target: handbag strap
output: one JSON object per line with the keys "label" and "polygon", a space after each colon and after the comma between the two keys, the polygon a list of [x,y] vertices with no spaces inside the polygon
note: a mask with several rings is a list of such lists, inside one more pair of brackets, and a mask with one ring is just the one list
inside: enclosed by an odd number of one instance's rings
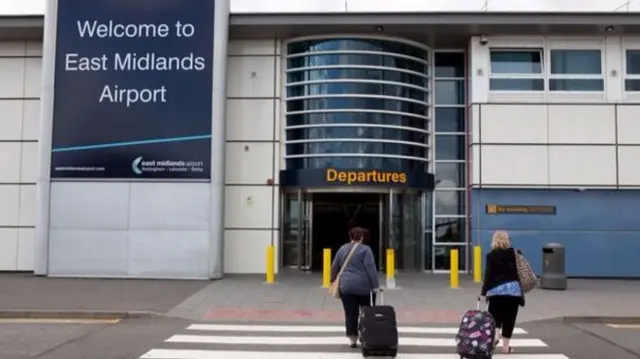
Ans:
{"label": "handbag strap", "polygon": [[346,267],[350,261],[354,253],[356,248],[359,244],[360,243],[355,243],[351,248],[341,267],[341,268],[336,277],[337,280],[340,277],[344,271]]}

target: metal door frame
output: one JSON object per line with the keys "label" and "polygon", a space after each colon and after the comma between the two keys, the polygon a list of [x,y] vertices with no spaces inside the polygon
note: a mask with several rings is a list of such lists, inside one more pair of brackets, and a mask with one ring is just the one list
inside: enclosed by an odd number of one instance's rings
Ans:
{"label": "metal door frame", "polygon": [[299,210],[298,216],[300,223],[298,227],[297,245],[297,266],[299,271],[307,272],[311,271],[312,266],[313,236],[313,195],[304,191],[301,187],[297,192],[299,205],[298,212]]}

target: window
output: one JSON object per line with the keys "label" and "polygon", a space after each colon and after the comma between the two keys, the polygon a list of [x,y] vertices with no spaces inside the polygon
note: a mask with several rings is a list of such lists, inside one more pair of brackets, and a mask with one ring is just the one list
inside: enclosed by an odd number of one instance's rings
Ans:
{"label": "window", "polygon": [[491,67],[490,82],[490,90],[495,91],[544,91],[543,54],[542,49],[491,49],[490,54]]}
{"label": "window", "polygon": [[626,53],[625,81],[625,91],[632,92],[640,92],[640,50],[627,50]]}
{"label": "window", "polygon": [[600,50],[594,49],[576,49],[564,50],[550,50],[550,68],[549,87],[550,91],[578,91],[583,92],[604,91],[604,81],[602,71],[602,55]]}

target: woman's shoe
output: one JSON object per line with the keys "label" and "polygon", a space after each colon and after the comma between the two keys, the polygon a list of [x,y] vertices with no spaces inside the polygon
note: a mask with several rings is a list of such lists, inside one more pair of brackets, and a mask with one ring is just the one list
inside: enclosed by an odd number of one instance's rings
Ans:
{"label": "woman's shoe", "polygon": [[357,337],[349,337],[349,342],[350,348],[354,349],[357,348]]}

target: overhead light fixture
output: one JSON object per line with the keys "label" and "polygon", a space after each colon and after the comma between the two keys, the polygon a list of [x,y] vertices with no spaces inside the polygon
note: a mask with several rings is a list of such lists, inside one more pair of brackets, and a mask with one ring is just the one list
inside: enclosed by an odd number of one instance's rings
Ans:
{"label": "overhead light fixture", "polygon": [[615,29],[615,27],[611,25],[610,25],[605,28],[605,32],[613,32]]}
{"label": "overhead light fixture", "polygon": [[384,29],[384,27],[380,25],[379,25],[375,27],[375,31],[380,32],[382,32]]}

